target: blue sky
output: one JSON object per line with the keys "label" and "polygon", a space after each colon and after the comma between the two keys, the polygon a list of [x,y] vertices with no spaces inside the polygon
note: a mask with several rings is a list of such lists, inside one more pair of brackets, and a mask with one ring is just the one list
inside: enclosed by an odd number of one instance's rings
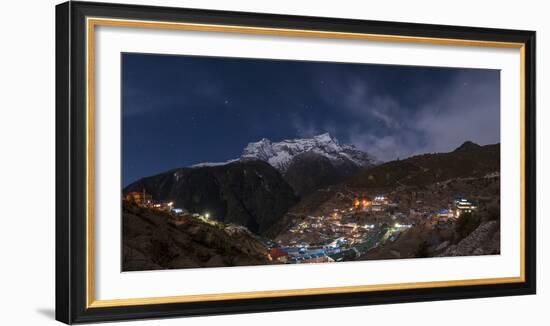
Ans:
{"label": "blue sky", "polygon": [[205,162],[223,161],[238,157],[247,143],[266,138],[276,141],[290,138],[307,137],[330,131],[341,143],[351,143],[385,161],[421,153],[450,151],[468,139],[480,144],[500,143],[500,72],[496,70],[441,68],[297,61],[162,55],[124,53],[122,57],[122,100],[123,180],[124,185],[143,177],[170,169]]}

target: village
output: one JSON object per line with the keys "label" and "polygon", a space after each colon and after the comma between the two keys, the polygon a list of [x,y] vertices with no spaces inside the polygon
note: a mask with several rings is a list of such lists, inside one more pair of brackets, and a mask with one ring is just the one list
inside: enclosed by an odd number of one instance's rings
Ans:
{"label": "village", "polygon": [[172,222],[176,225],[182,224],[189,218],[194,218],[206,223],[213,225],[220,225],[222,224],[211,217],[209,212],[195,213],[191,213],[184,209],[180,208],[174,206],[174,201],[168,200],[157,200],[153,199],[152,195],[148,193],[144,189],[140,192],[130,192],[123,196],[122,200],[133,203],[138,206],[156,210],[170,214],[172,218]]}
{"label": "village", "polygon": [[[337,208],[325,208],[320,215],[306,216],[273,240],[254,235],[265,245],[269,258],[274,263],[287,264],[335,262],[352,260],[388,241],[396,241],[403,232],[421,223],[429,223],[439,228],[449,227],[459,219],[461,215],[477,209],[476,203],[458,195],[449,198],[446,206],[442,207],[426,205],[420,200],[414,202],[414,209],[398,203],[399,197],[395,195],[378,194],[370,197],[364,195],[345,199],[338,202]],[[207,211],[201,212],[190,212],[183,208],[175,207],[173,201],[156,201],[145,190],[141,192],[132,192],[125,195],[122,200],[130,201],[140,206],[169,213],[175,225],[183,224],[189,219],[196,219],[223,229],[226,233],[249,231],[244,227],[220,222]]]}
{"label": "village", "polygon": [[326,210],[324,214],[317,216],[308,216],[278,237],[271,249],[271,256],[283,263],[314,263],[352,260],[387,241],[394,241],[398,239],[400,234],[420,223],[428,223],[440,228],[449,227],[458,220],[463,213],[471,213],[478,205],[458,195],[451,197],[447,206],[438,209],[434,207],[422,207],[421,202],[417,202],[419,208],[404,211],[400,205],[393,201],[386,195],[377,195],[372,198],[364,197],[354,199],[349,207],[333,208],[330,212]]}

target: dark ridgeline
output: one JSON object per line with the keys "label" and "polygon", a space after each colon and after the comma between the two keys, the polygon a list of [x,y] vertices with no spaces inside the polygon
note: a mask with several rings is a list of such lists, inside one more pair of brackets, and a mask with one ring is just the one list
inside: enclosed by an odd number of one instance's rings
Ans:
{"label": "dark ridgeline", "polygon": [[500,144],[487,145],[483,146],[467,141],[452,152],[444,153],[422,154],[405,159],[388,162],[363,171],[345,181],[347,185],[354,187],[381,188],[392,187],[397,184],[413,186],[421,186],[459,177],[482,177],[486,174],[500,170]]}
{"label": "dark ridgeline", "polygon": [[262,234],[294,205],[298,200],[292,188],[287,184],[278,171],[267,163],[260,161],[236,162],[219,166],[187,168],[176,169],[150,177],[143,178],[129,185],[124,189],[124,193],[135,191],[140,192],[144,190],[158,200],[169,200],[174,201],[174,206],[186,209],[190,212],[202,214],[208,212],[212,218],[227,223],[232,223],[244,226],[256,234]]}

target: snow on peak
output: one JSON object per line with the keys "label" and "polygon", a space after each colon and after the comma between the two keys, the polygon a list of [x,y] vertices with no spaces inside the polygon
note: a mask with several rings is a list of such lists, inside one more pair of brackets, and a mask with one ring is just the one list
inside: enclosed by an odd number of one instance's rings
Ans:
{"label": "snow on peak", "polygon": [[283,140],[279,142],[272,142],[265,138],[257,142],[249,143],[245,148],[240,158],[242,160],[261,160],[267,162],[282,172],[286,171],[292,160],[297,155],[308,152],[313,152],[324,156],[328,158],[332,161],[341,162],[349,161],[359,166],[366,166],[373,165],[375,162],[368,154],[359,150],[352,145],[340,145],[337,139],[328,133],[324,133],[311,138]]}
{"label": "snow on peak", "polygon": [[327,143],[331,142],[338,143],[338,140],[327,132],[313,137],[314,140],[321,143]]}
{"label": "snow on peak", "polygon": [[278,142],[272,142],[271,140],[264,138],[256,142],[249,143],[244,149],[240,158],[231,160],[224,162],[208,162],[196,164],[191,166],[192,168],[209,167],[225,165],[236,161],[259,160],[265,161],[280,171],[285,172],[295,156],[308,152],[312,152],[326,157],[332,161],[337,163],[350,162],[358,166],[371,166],[377,163],[369,154],[358,149],[353,144],[346,144],[340,145],[339,141],[329,133],[324,133],[310,138],[289,139]]}
{"label": "snow on peak", "polygon": [[191,166],[193,168],[205,167],[209,167],[220,166],[232,163],[240,160],[238,159],[233,159],[223,162],[205,162],[196,164]]}

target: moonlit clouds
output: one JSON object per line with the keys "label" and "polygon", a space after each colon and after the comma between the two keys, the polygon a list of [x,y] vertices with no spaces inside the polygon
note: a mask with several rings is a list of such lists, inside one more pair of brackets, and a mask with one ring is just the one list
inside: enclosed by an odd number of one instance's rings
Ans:
{"label": "moonlit clouds", "polygon": [[[366,76],[362,78],[347,76],[348,81],[340,84],[331,90],[324,90],[321,96],[326,100],[338,97],[342,99],[340,107],[353,117],[348,126],[341,126],[339,136],[384,161],[425,153],[451,151],[468,139],[482,145],[500,142],[500,88],[498,71],[458,70],[452,71],[452,76],[446,83],[440,84],[430,92],[425,84],[404,88],[402,84],[388,87],[383,90],[376,90],[376,81]],[[421,96],[415,101],[406,101],[405,98],[415,98],[417,94]],[[429,97],[420,94],[429,92]],[[315,130],[315,125],[308,128]]]}
{"label": "moonlit clouds", "polygon": [[436,152],[445,151],[458,146],[465,140],[471,140],[480,144],[490,144],[500,142],[500,91],[499,78],[491,79],[481,79],[471,80],[461,72],[450,84],[446,91],[434,98],[433,103],[429,103],[423,107],[417,115],[415,128],[423,133],[428,141],[423,148],[418,149],[419,152]]}

